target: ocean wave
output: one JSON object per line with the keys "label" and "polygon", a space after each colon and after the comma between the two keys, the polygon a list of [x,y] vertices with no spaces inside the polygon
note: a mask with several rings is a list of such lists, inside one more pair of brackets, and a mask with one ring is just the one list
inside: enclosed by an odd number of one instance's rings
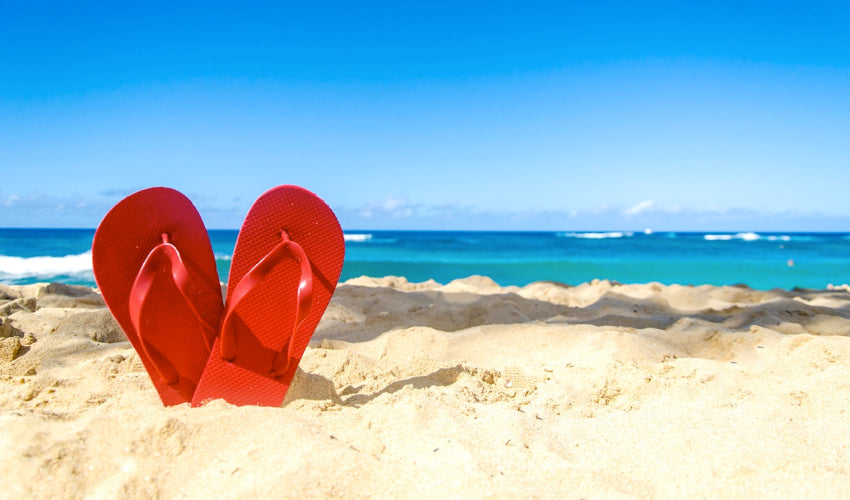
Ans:
{"label": "ocean wave", "polygon": [[731,234],[708,234],[704,235],[704,239],[708,241],[727,241],[732,240],[755,241],[766,239],[769,241],[790,241],[791,237],[787,235],[775,235],[763,236],[754,232],[741,232],[743,233]]}
{"label": "ocean wave", "polygon": [[372,235],[367,233],[352,233],[350,234],[344,234],[344,241],[349,242],[364,242],[372,240]]}
{"label": "ocean wave", "polygon": [[564,233],[558,233],[558,237],[587,239],[600,239],[617,238],[630,237],[634,234],[631,232],[562,232]]}
{"label": "ocean wave", "polygon": [[735,239],[735,235],[727,234],[706,234],[703,238],[707,241],[727,241]]}
{"label": "ocean wave", "polygon": [[30,278],[47,279],[60,276],[92,276],[92,255],[90,251],[81,254],[58,257],[49,256],[21,257],[0,255],[0,277],[8,279],[17,279]]}

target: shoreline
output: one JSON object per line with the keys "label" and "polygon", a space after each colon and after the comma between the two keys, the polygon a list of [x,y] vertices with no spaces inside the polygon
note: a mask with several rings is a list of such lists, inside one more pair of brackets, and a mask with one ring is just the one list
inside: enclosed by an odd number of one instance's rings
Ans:
{"label": "shoreline", "polygon": [[850,296],[847,286],[816,290],[756,290],[739,286],[625,285],[603,280],[571,286],[548,282],[502,287],[486,277],[475,276],[441,285],[435,282],[411,283],[401,277],[357,278],[341,283],[306,352],[283,408],[234,407],[218,400],[202,408],[162,407],[139,359],[92,289],[62,285],[0,286],[0,440],[8,445],[0,454],[0,465],[10,478],[8,490],[13,497],[90,496],[124,497],[247,496],[390,498],[417,492],[422,497],[555,497],[608,496],[659,497],[838,496],[850,494],[850,468],[844,463],[850,446]]}

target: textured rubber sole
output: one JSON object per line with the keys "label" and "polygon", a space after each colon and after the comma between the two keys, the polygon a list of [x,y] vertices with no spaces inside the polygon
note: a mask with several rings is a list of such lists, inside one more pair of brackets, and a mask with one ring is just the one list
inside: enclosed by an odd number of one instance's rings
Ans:
{"label": "textured rubber sole", "polygon": [[[236,355],[232,361],[223,360],[218,336],[192,402],[193,406],[201,405],[210,400],[220,398],[237,405],[281,406],[303,353],[333,294],[343,266],[345,248],[343,232],[332,210],[312,192],[296,186],[279,186],[268,191],[259,197],[250,210],[240,231],[232,259],[228,287],[228,304],[235,285],[280,242],[282,230],[302,247],[310,261],[313,275],[313,300],[308,313],[294,336],[295,307],[301,272],[299,263],[294,259],[286,260],[275,267],[273,271],[247,295],[235,311]],[[291,341],[294,361],[282,375],[276,377],[269,373],[274,356]]]}
{"label": "textured rubber sole", "polygon": [[169,385],[159,376],[154,362],[142,346],[140,335],[133,326],[130,315],[129,300],[135,279],[150,251],[163,241],[162,234],[167,234],[189,269],[197,294],[192,297],[201,315],[211,325],[219,325],[223,307],[220,286],[213,253],[207,231],[195,207],[184,195],[173,189],[158,187],[140,191],[124,199],[108,212],[96,231],[92,246],[93,267],[96,281],[107,305],[140,357],[165,405],[174,405],[191,401],[209,357],[212,338],[204,330],[175,285],[169,269],[165,267],[158,271],[141,314],[141,324],[149,352],[156,352],[171,363],[179,374],[179,381]]}

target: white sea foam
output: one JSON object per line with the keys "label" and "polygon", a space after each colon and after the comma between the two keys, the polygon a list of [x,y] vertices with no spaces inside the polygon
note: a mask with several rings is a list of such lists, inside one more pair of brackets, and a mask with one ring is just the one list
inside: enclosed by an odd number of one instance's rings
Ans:
{"label": "white sea foam", "polygon": [[592,239],[598,239],[617,238],[630,237],[634,233],[628,232],[569,232],[565,233],[558,233],[558,236],[571,238]]}
{"label": "white sea foam", "polygon": [[[741,232],[743,233],[731,234],[708,234],[704,235],[704,239],[708,241],[725,241],[734,240],[753,241],[757,241],[763,238],[761,235],[753,232]],[[789,241],[791,237],[785,236],[769,236],[768,239],[774,241],[778,240],[785,241]]]}
{"label": "white sea foam", "polygon": [[373,238],[371,234],[356,233],[350,234],[344,234],[344,241],[349,242],[364,242],[369,241]]}
{"label": "white sea foam", "polygon": [[40,278],[45,279],[57,276],[69,276],[90,275],[92,271],[92,255],[90,251],[81,254],[58,257],[45,256],[29,257],[21,257],[0,255],[0,276],[16,279],[27,278]]}

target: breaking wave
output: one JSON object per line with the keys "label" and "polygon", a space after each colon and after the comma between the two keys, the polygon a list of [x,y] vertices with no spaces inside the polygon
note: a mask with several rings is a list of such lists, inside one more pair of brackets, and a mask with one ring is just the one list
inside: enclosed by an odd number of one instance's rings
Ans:
{"label": "breaking wave", "polygon": [[92,252],[86,252],[81,254],[58,257],[49,256],[21,257],[0,255],[0,279],[21,280],[25,279],[48,280],[59,277],[74,277],[87,278],[93,276],[92,265]]}
{"label": "breaking wave", "polygon": [[730,234],[708,234],[704,235],[704,239],[708,241],[727,241],[732,240],[755,241],[766,239],[770,241],[790,241],[791,237],[787,235],[775,235],[763,236],[753,232],[742,232],[744,233]]}
{"label": "breaking wave", "polygon": [[361,233],[353,233],[351,234],[344,234],[344,241],[349,242],[364,242],[369,241],[373,238],[371,234]]}
{"label": "breaking wave", "polygon": [[588,239],[599,239],[620,238],[632,236],[633,232],[568,232],[564,233],[558,233],[559,237]]}

